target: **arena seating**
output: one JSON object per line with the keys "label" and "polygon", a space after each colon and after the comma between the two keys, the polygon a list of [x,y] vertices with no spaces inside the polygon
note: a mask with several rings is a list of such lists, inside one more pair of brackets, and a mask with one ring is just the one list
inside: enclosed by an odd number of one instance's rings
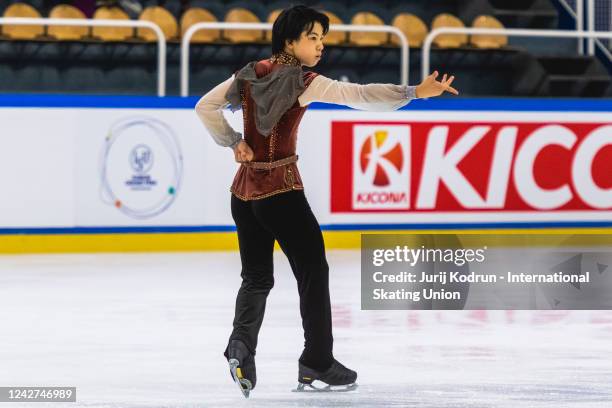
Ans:
{"label": "arena seating", "polygon": [[[71,41],[80,40],[89,36],[90,31],[90,27],[66,26],[49,26],[47,32],[48,35],[59,41]],[[52,9],[49,14],[49,18],[67,18],[82,19],[86,18],[83,12],[75,7],[67,4],[59,4]]]}
{"label": "arena seating", "polygon": [[[139,20],[152,22],[157,24],[161,29],[165,36],[166,40],[175,40],[178,36],[178,24],[174,16],[166,9],[158,6],[150,6],[145,8],[139,18]],[[147,28],[137,28],[137,37],[147,41],[156,41],[157,38],[152,30]]]}
{"label": "arena seating", "polygon": [[[198,7],[192,7],[182,14],[180,22],[181,30],[181,36],[183,36],[188,29],[194,24],[202,22],[218,22],[217,18],[208,10]],[[192,43],[213,43],[218,41],[221,36],[220,30],[201,30],[194,34],[191,40]]]}
{"label": "arena seating", "polygon": [[[35,25],[25,25],[21,26],[7,25],[2,28],[2,33],[12,40],[30,40],[42,36],[44,32],[43,26]],[[4,17],[21,17],[40,18],[41,14],[31,5],[23,3],[15,3],[7,7],[3,14]]]}
{"label": "arena seating", "polygon": [[[470,44],[475,47],[484,49],[491,48],[499,48],[507,46],[508,42],[507,36],[491,35],[472,35],[470,38]],[[472,24],[472,27],[477,28],[502,29],[503,25],[498,19],[492,16],[482,15],[475,18]]]}
{"label": "arena seating", "polygon": [[[420,48],[428,32],[428,27],[422,19],[415,15],[410,13],[401,12],[392,19],[391,25],[401,30],[406,35],[410,48]],[[399,46],[400,42],[397,36],[390,36],[391,43]]]}
{"label": "arena seating", "polygon": [[[124,27],[92,27],[92,36],[103,41],[123,41],[128,39],[133,36],[133,29]],[[123,20],[129,20],[129,16],[122,10],[117,7],[100,7],[95,11],[93,18],[96,19]]]}
{"label": "arena seating", "polygon": [[[227,40],[233,43],[255,43],[261,41],[263,38],[263,32],[260,30],[223,30],[223,37]],[[262,22],[254,13],[247,9],[239,7],[237,8],[233,8],[228,11],[224,21],[230,23],[239,23],[241,22],[254,23]]]}
{"label": "arena seating", "polygon": [[[154,94],[156,79],[156,47],[153,30],[143,28],[10,26],[1,26],[0,49],[0,75],[4,78],[0,92],[41,92],[127,94]],[[527,96],[611,96],[610,73],[597,58],[576,55],[576,40],[507,38],[503,36],[463,35],[438,35],[432,51],[432,68],[455,74],[457,86],[465,96],[482,95]],[[438,27],[500,27],[558,28],[559,13],[550,0],[439,0],[428,2],[414,0],[392,1],[307,0],[302,3],[322,9],[334,24],[394,25],[408,36],[410,48],[410,83],[420,81],[421,44],[429,31]],[[158,23],[168,41],[167,94],[178,94],[180,39],[190,26],[201,21],[252,22],[273,21],[287,2],[275,0],[256,2],[241,0],[146,0],[138,19]],[[399,42],[396,36],[385,33],[331,32],[325,39],[326,51],[316,70],[330,77],[357,82],[399,82]],[[190,94],[202,94],[249,61],[269,57],[271,36],[269,32],[258,30],[204,30],[192,37]],[[83,14],[67,1],[24,0],[20,2],[0,0],[0,14],[7,16],[43,16],[83,19]],[[128,20],[130,16],[111,0],[96,10],[93,18]]]}
{"label": "arena seating", "polygon": [[[434,44],[440,48],[458,48],[464,46],[468,43],[468,34],[444,34],[434,38]],[[445,27],[458,28],[465,28],[464,23],[459,18],[447,13],[442,13],[434,18],[432,22],[432,30]]]}

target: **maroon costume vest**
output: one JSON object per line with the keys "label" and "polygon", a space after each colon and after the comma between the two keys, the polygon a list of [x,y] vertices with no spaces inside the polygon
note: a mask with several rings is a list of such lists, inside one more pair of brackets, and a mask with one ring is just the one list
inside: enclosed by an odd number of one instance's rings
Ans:
{"label": "maroon costume vest", "polygon": [[[265,198],[277,194],[293,190],[304,189],[296,163],[297,159],[296,152],[297,132],[301,119],[307,108],[300,106],[298,101],[289,109],[285,112],[268,137],[264,137],[257,131],[254,118],[255,112],[255,106],[250,94],[250,84],[246,81],[240,92],[244,124],[244,138],[255,154],[252,162],[242,163],[236,174],[230,190],[235,196],[245,201]],[[255,66],[255,71],[258,79],[281,67],[281,64],[273,63],[267,59],[258,62]],[[313,72],[303,72],[304,85],[308,87],[317,74]]]}

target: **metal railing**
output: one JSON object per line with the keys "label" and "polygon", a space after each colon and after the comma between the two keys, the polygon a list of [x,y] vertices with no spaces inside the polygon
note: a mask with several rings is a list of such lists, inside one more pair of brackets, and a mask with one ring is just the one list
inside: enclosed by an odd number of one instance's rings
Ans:
{"label": "metal railing", "polygon": [[429,74],[430,66],[430,55],[432,43],[435,38],[442,34],[467,34],[471,35],[475,34],[513,36],[532,37],[567,38],[612,38],[612,32],[580,31],[535,29],[498,29],[476,28],[441,28],[431,31],[424,40],[422,51],[422,61],[421,65],[422,71],[422,80]]}
{"label": "metal railing", "polygon": [[[584,0],[577,0],[576,5],[576,29],[579,33],[584,31]],[[578,41],[578,52],[580,55],[584,55],[584,45],[583,41]]]}
{"label": "metal railing", "polygon": [[[570,4],[565,0],[558,0],[561,5],[576,22],[576,31],[582,32],[584,31],[585,9],[584,0],[575,0]],[[603,54],[612,62],[612,51],[602,43],[599,39],[592,38],[587,41],[587,51],[588,55],[593,56],[595,53],[595,44]],[[587,0],[586,8],[587,24],[587,32],[593,32],[596,28],[596,9],[594,0]],[[584,55],[584,46],[583,41],[578,41],[578,52],[580,55]],[[610,7],[611,11],[611,15],[609,17],[609,26],[612,26],[612,7]]]}
{"label": "metal railing", "polygon": [[[587,0],[587,31],[591,32],[595,30],[595,0]],[[595,43],[593,38],[589,38],[587,42],[587,55],[591,56],[595,55]]]}
{"label": "metal railing", "polygon": [[148,21],[120,20],[91,19],[51,18],[22,18],[4,17],[0,19],[0,25],[32,25],[55,26],[75,26],[98,27],[117,27],[140,28],[149,28],[153,30],[157,38],[158,55],[158,59],[157,63],[158,67],[157,96],[165,96],[166,70],[166,42],[165,37],[161,29],[158,25]]}
{"label": "metal railing", "polygon": [[[188,96],[189,82],[189,52],[191,37],[198,31],[208,29],[239,30],[272,30],[272,23],[234,23],[212,22],[202,22],[192,25],[185,33],[181,41],[181,96]],[[401,46],[400,80],[402,85],[408,85],[409,53],[409,47],[407,38],[402,31],[395,27],[390,26],[350,25],[338,25],[332,24],[329,31],[354,32],[382,32],[395,34],[400,38]]]}

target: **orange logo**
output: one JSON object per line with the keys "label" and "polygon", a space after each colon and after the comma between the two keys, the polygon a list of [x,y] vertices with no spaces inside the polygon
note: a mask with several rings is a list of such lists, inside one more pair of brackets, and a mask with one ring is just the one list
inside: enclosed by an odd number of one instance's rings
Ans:
{"label": "orange logo", "polygon": [[[360,166],[362,173],[365,173],[367,168],[372,165],[376,166],[375,174],[372,183],[377,186],[384,187],[390,184],[389,175],[381,163],[381,161],[386,161],[396,169],[398,173],[401,171],[404,159],[402,149],[398,141],[387,153],[380,154],[381,149],[388,137],[388,132],[383,130],[375,131],[373,135],[369,135],[364,141],[361,147],[359,156],[360,160]],[[372,159],[377,161],[371,164]]]}

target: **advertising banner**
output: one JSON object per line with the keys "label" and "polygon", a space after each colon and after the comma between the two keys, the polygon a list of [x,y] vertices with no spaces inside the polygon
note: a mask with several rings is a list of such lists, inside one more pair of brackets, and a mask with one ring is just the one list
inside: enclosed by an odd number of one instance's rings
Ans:
{"label": "advertising banner", "polygon": [[[483,110],[451,109],[425,101],[394,112],[366,112],[319,104],[310,105],[300,124],[298,143],[299,167],[309,202],[323,228],[366,229],[394,227],[407,229],[449,225],[465,227],[504,223],[521,223],[526,226],[549,223],[597,223],[600,227],[612,223],[612,115],[610,111],[556,111],[542,101],[542,111],[513,111],[494,109],[495,99]],[[7,198],[0,205],[0,222],[5,228],[146,227],[232,228],[229,188],[238,167],[229,148],[217,146],[193,110],[197,100],[170,99],[147,101],[118,98],[112,105],[105,99],[87,98],[88,107],[68,97],[59,100],[66,106],[54,106],[56,99],[15,107],[7,96],[0,110],[3,132],[0,145],[3,186]],[[225,111],[225,118],[234,129],[242,131],[242,113]]]}

